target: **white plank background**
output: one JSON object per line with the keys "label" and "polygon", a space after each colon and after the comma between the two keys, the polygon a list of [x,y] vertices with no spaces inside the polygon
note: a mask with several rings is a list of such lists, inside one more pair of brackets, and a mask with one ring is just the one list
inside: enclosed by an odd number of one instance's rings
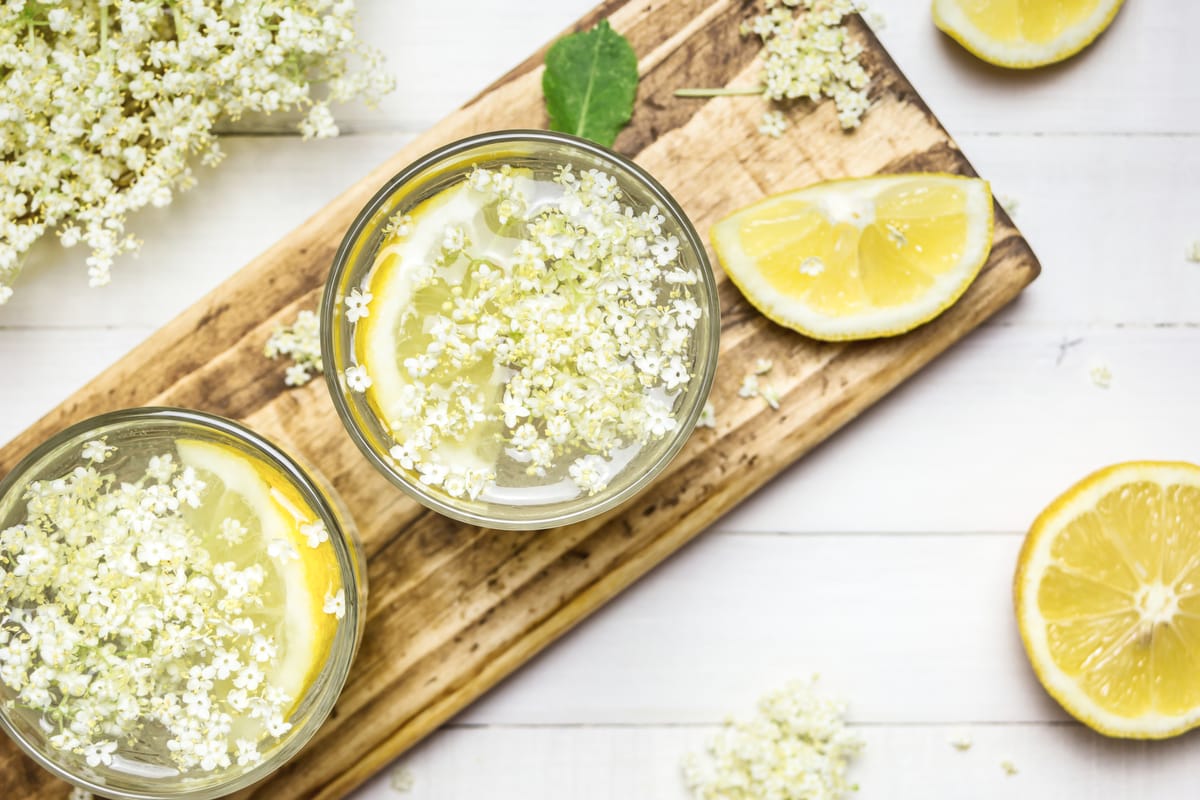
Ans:
{"label": "white plank background", "polygon": [[[962,53],[933,29],[925,0],[875,0],[888,23],[880,37],[997,192],[1018,199],[1017,221],[1042,259],[1046,271],[1018,303],[801,463],[402,760],[414,778],[413,799],[685,798],[677,763],[729,713],[747,710],[757,695],[791,676],[820,672],[827,687],[847,699],[869,747],[854,768],[863,798],[1021,798],[1191,796],[1200,741],[1195,735],[1156,744],[1109,742],[1071,722],[1041,691],[1026,664],[1012,621],[1009,584],[1024,527],[1060,489],[1094,468],[1129,457],[1200,460],[1200,429],[1193,410],[1200,391],[1200,266],[1184,260],[1187,244],[1200,238],[1200,60],[1192,33],[1200,26],[1200,3],[1132,0],[1099,45],[1067,64],[1027,76],[992,70]],[[87,290],[81,253],[40,246],[15,298],[0,314],[0,440],[8,439],[387,156],[588,10],[593,0],[524,0],[520,3],[360,0],[363,36],[386,51],[401,86],[378,111],[344,108],[342,139],[302,144],[278,117],[226,136],[227,161],[168,209],[141,214],[133,223],[146,242],[140,258],[119,263],[112,287]],[[398,797],[384,773],[356,796],[361,800]],[[1088,376],[1096,363],[1112,369],[1112,388],[1098,389]],[[950,748],[947,739],[963,734],[976,743],[966,754]],[[1010,778],[998,766],[1006,758],[1021,771]]]}

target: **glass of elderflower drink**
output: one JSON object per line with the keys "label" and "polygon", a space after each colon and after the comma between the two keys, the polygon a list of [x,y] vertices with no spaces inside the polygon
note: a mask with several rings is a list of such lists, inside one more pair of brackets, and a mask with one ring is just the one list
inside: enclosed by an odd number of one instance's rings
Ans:
{"label": "glass of elderflower drink", "polygon": [[332,491],[276,446],[234,422],[193,411],[146,407],[107,414],[70,427],[37,448],[0,483],[0,591],[5,603],[0,628],[0,726],[44,768],[86,790],[116,798],[216,798],[264,778],[294,755],[327,717],[344,683],[361,635],[365,604],[365,566],[354,527]]}
{"label": "glass of elderflower drink", "polygon": [[427,154],[389,181],[360,213],[340,245],[322,302],[321,333],[326,374],[339,414],[360,449],[391,480],[422,503],[453,518],[487,527],[533,529],[565,524],[603,512],[632,496],[664,468],[687,440],[707,398],[715,370],[720,316],[712,271],[696,231],[668,192],[640,167],[604,148],[571,136],[540,131],[505,131],[471,137]]}

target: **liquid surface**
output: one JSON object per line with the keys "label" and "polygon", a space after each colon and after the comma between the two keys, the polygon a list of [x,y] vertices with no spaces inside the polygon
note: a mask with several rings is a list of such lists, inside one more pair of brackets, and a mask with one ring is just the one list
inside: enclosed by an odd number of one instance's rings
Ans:
{"label": "liquid surface", "polygon": [[618,483],[621,473],[635,470],[680,423],[677,414],[695,371],[695,331],[702,312],[693,295],[698,275],[681,261],[679,240],[657,208],[631,200],[611,175],[593,170],[578,173],[567,167],[541,170],[503,166],[475,170],[394,220],[365,282],[346,297],[347,318],[355,324],[355,364],[346,378],[351,390],[363,391],[395,442],[390,454],[397,466],[431,488],[453,496],[509,505],[542,505],[595,495]]}

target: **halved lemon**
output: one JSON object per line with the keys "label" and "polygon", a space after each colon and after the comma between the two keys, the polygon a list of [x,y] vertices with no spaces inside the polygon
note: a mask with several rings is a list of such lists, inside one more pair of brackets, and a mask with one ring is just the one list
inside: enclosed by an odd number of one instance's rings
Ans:
{"label": "halved lemon", "polygon": [[1050,505],[1035,521],[1020,553],[1014,585],[1016,620],[1030,660],[1042,685],[1073,716],[1099,732],[1116,737],[1148,739],[1166,738],[1200,725],[1200,467],[1189,463],[1133,462],[1109,467],[1082,480]]}
{"label": "halved lemon", "polygon": [[1109,26],[1121,7],[1123,0],[933,0],[933,17],[935,24],[980,59],[999,66],[1015,68],[1033,68],[1065,60],[1079,52],[1091,43]]}
{"label": "halved lemon", "polygon": [[833,181],[766,198],[718,222],[710,232],[718,258],[732,280],[754,306],[773,321],[817,339],[840,340],[881,337],[901,334],[937,316],[961,296],[987,259],[992,243],[993,207],[989,185],[983,180],[944,174],[909,174]]}
{"label": "halved lemon", "polygon": [[[279,632],[278,659],[268,674],[268,681],[293,697],[293,704],[298,703],[327,660],[338,625],[336,617],[324,612],[324,597],[342,588],[337,556],[327,542],[313,549],[300,527],[318,519],[294,487],[266,465],[234,448],[202,440],[186,439],[175,443],[182,464],[192,467],[206,484],[200,508],[188,513],[188,520],[198,532],[217,531],[223,519],[234,518],[249,532],[237,545],[214,545],[214,559],[234,561],[243,567],[255,562],[265,567],[262,616]],[[298,558],[269,558],[267,544],[278,539],[290,544]]]}

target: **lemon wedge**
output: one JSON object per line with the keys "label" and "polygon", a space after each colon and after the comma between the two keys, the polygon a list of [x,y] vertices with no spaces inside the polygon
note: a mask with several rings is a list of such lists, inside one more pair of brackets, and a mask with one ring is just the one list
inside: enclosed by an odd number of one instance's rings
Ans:
{"label": "lemon wedge", "polygon": [[847,340],[899,335],[931,319],[955,302],[972,282],[987,259],[992,243],[993,207],[989,185],[982,180],[942,174],[908,174],[826,182],[795,191],[768,197],[718,222],[710,232],[717,256],[731,279],[757,309],[775,322],[821,340]]}
{"label": "lemon wedge", "polygon": [[[189,521],[196,531],[217,531],[223,519],[235,519],[249,532],[238,544],[212,543],[214,561],[230,560],[244,566],[257,562],[265,568],[262,615],[277,630],[278,656],[267,677],[270,682],[290,695],[294,709],[326,662],[337,628],[337,617],[324,612],[324,596],[341,588],[340,570],[334,551],[328,541],[313,549],[300,527],[318,519],[290,482],[256,459],[233,448],[201,440],[185,439],[175,443],[182,464],[193,468],[206,484],[200,507],[189,513]],[[290,544],[290,556],[270,557],[267,550],[272,542]]]}
{"label": "lemon wedge", "polygon": [[935,24],[980,59],[999,66],[1015,68],[1033,68],[1065,60],[1087,47],[1109,26],[1121,7],[1123,0],[933,0],[933,16]]}
{"label": "lemon wedge", "polygon": [[1056,500],[1036,519],[1020,553],[1014,585],[1016,620],[1032,666],[1043,686],[1073,716],[1104,735],[1148,740],[1169,737],[1200,725],[1200,467],[1188,463],[1135,462],[1115,465],[1087,477]]}

